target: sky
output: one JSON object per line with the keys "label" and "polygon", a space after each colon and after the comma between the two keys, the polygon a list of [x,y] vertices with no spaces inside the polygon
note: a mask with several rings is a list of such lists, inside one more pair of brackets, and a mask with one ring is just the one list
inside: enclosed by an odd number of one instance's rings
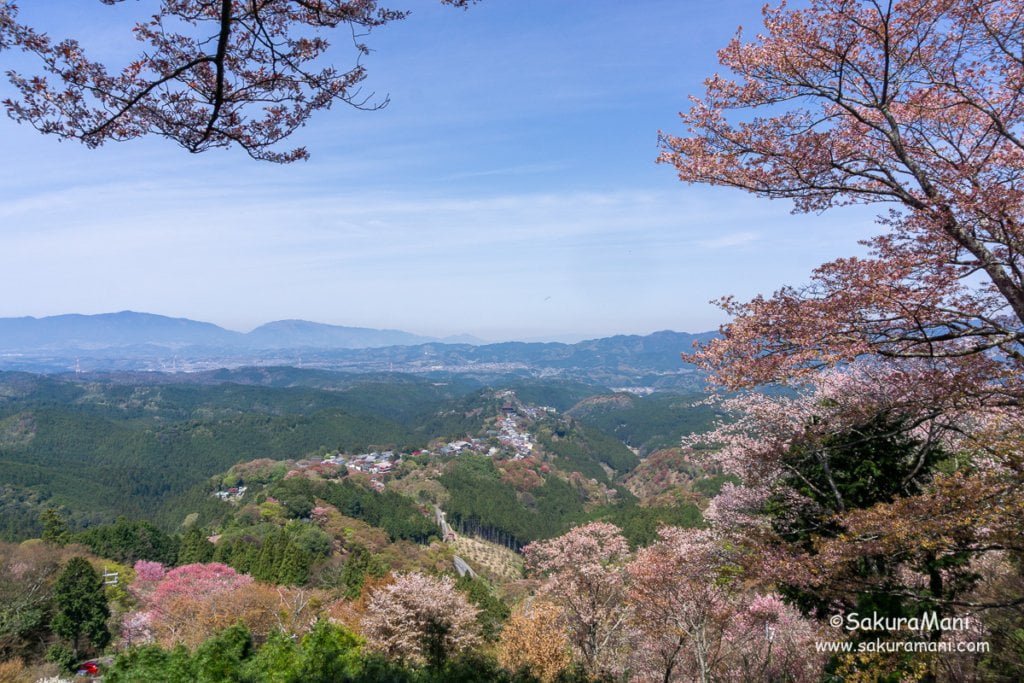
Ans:
{"label": "sky", "polygon": [[[682,133],[677,114],[718,68],[715,55],[741,25],[756,32],[762,0],[485,0],[465,12],[423,0],[400,0],[387,6],[412,9],[412,16],[370,34],[366,92],[391,98],[388,107],[371,113],[341,106],[319,113],[292,140],[311,151],[311,160],[285,166],[254,161],[239,149],[191,155],[167,140],[149,139],[88,149],[0,119],[5,161],[0,172],[0,290],[0,317],[135,310],[207,321],[242,332],[272,320],[296,318],[332,324],[398,329],[433,336],[470,334],[486,340],[572,340],[670,329],[693,332],[716,328],[726,317],[709,301],[730,293],[742,299],[805,281],[814,265],[862,250],[856,242],[874,232],[871,211],[847,209],[822,215],[791,215],[791,206],[727,189],[683,185],[669,166],[656,164],[658,131]],[[130,14],[154,10],[156,0],[112,6],[80,0],[21,3],[23,18],[56,37],[73,36],[113,64],[131,54]],[[29,70],[20,55],[0,51],[0,66]],[[339,36],[336,63],[351,65],[351,42]]]}

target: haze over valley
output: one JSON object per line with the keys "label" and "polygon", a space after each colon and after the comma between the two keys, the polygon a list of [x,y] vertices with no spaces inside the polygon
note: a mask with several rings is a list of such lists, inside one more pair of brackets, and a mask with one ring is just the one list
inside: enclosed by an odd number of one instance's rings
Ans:
{"label": "haze over valley", "polygon": [[554,342],[467,343],[465,337],[434,339],[402,331],[334,326],[296,320],[270,322],[244,334],[203,322],[143,313],[125,312],[109,314],[0,319],[0,369],[55,373],[70,372],[82,373],[135,371],[173,373],[209,371],[224,368],[283,366],[354,372],[397,372],[439,377],[460,373],[480,378],[511,376],[555,378],[640,390],[694,388],[701,384],[691,365],[683,361],[679,354],[692,351],[694,344],[713,338],[714,333],[693,334],[665,331],[644,336],[624,335],[569,344]]}

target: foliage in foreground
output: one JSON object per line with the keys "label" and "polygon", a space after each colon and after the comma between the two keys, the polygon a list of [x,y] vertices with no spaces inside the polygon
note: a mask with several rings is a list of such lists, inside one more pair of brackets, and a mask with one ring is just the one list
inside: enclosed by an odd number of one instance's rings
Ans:
{"label": "foliage in foreground", "polygon": [[[222,631],[192,651],[182,647],[167,649],[152,645],[133,648],[119,655],[104,679],[116,683],[126,683],[143,680],[155,683],[234,681],[241,683],[499,683],[530,683],[538,679],[524,672],[515,673],[503,668],[493,659],[473,651],[426,667],[397,662],[367,651],[361,639],[350,630],[321,619],[298,641],[276,630],[261,644],[256,644],[245,626],[236,625]],[[554,680],[583,683],[588,678],[571,672],[563,672]]]}

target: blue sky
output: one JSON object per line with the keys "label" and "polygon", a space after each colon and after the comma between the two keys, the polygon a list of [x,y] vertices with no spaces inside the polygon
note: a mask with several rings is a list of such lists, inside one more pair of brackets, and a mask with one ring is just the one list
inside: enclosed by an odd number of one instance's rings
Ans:
{"label": "blue sky", "polygon": [[[715,53],[741,25],[757,29],[761,1],[485,0],[465,13],[422,0],[405,0],[414,15],[371,34],[368,89],[391,97],[390,107],[373,113],[339,107],[321,113],[294,139],[313,153],[309,162],[282,166],[253,161],[238,149],[191,156],[168,142],[155,139],[88,149],[0,120],[6,160],[0,191],[0,316],[138,310],[205,320],[243,331],[274,319],[301,318],[335,324],[398,328],[430,335],[469,333],[485,339],[572,339],[668,329],[699,331],[717,326],[724,318],[708,301],[726,293],[746,297],[803,281],[818,262],[859,251],[855,241],[873,232],[870,212],[851,210],[819,216],[790,216],[789,206],[728,190],[682,185],[669,167],[656,165],[658,129],[679,132],[676,114],[716,68]],[[50,0],[23,8],[22,16],[57,36],[75,35],[113,61],[127,55],[129,14],[154,8],[155,0],[111,8],[83,0]],[[13,53],[0,53],[4,69],[24,63]],[[348,65],[351,56],[340,38],[337,62]]]}

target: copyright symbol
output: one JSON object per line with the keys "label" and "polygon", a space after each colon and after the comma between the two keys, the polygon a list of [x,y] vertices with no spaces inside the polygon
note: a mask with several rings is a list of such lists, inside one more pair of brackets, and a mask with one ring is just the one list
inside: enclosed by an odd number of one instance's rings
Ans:
{"label": "copyright symbol", "polygon": [[837,628],[841,627],[844,620],[843,615],[839,614],[835,614],[829,618],[829,622],[832,627]]}

